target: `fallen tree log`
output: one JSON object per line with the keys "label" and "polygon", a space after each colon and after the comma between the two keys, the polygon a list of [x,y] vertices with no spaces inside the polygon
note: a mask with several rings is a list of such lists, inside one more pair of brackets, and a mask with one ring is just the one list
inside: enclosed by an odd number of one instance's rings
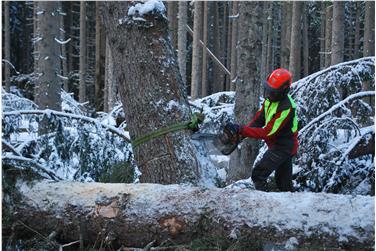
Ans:
{"label": "fallen tree log", "polygon": [[104,241],[113,248],[122,246],[133,247],[143,247],[152,241],[159,244],[170,238],[175,244],[189,243],[192,239],[205,236],[213,236],[226,239],[241,239],[248,242],[277,243],[281,244],[293,241],[297,246],[340,247],[349,250],[363,250],[372,249],[374,244],[374,197],[341,195],[318,193],[268,193],[246,189],[226,188],[204,189],[186,185],[130,184],[115,184],[41,181],[33,184],[18,181],[16,185],[20,198],[14,208],[17,221],[22,223],[12,227],[15,232],[25,232],[24,225],[45,237],[54,233],[60,241],[71,242],[79,240],[92,246],[100,240]]}

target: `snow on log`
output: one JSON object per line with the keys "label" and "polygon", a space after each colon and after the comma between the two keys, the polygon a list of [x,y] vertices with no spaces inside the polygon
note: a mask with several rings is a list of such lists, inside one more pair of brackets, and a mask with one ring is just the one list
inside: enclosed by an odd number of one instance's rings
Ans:
{"label": "snow on log", "polygon": [[67,241],[76,241],[81,235],[86,244],[95,242],[97,238],[103,238],[114,246],[142,247],[154,240],[159,244],[170,237],[175,243],[186,243],[198,236],[216,236],[220,238],[244,239],[251,243],[255,241],[283,243],[292,238],[298,240],[299,246],[316,245],[323,247],[340,247],[349,250],[360,250],[371,249],[374,244],[374,197],[327,194],[323,193],[268,193],[252,190],[231,188],[219,189],[221,188],[206,189],[185,185],[131,184],[115,184],[41,181],[34,184],[20,182],[16,183],[22,199],[17,206],[17,218],[26,225],[45,236],[55,232],[59,233],[58,238]]}

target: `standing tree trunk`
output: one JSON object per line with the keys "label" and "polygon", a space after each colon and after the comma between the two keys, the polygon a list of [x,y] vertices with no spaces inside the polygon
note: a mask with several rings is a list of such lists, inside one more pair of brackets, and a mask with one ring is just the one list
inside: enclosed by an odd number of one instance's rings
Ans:
{"label": "standing tree trunk", "polygon": [[79,102],[84,102],[87,100],[86,95],[86,62],[86,44],[87,46],[86,39],[86,2],[81,0],[80,5],[80,41],[79,72]]}
{"label": "standing tree trunk", "polygon": [[231,71],[230,88],[231,91],[235,91],[236,87],[235,84],[236,80],[237,66],[237,48],[238,24],[238,20],[237,22],[238,16],[238,1],[233,1],[232,6],[232,15],[231,19],[232,23],[231,40],[231,64],[230,69]]}
{"label": "standing tree trunk", "polygon": [[186,68],[187,46],[187,30],[186,28],[188,16],[187,15],[187,2],[185,1],[179,1],[178,4],[179,11],[178,18],[178,56],[179,68],[182,79],[186,87]]}
{"label": "standing tree trunk", "polygon": [[325,2],[321,2],[321,3],[320,24],[320,70],[324,69],[325,67],[325,31],[326,13],[326,4]]}
{"label": "standing tree trunk", "polygon": [[[262,43],[261,56],[261,60],[260,75],[262,80],[265,80],[267,76],[267,60],[268,38],[269,34],[268,33],[268,15],[263,15],[262,22]],[[267,11],[271,2],[265,1],[261,3],[263,3],[263,13],[267,13]],[[262,91],[263,87],[261,86],[260,86]]]}
{"label": "standing tree trunk", "polygon": [[204,0],[203,5],[203,40],[204,46],[202,52],[203,53],[202,58],[202,76],[201,93],[202,97],[204,97],[208,95],[208,87],[207,82],[208,84],[207,77],[207,54],[206,47],[208,47],[208,33],[207,29],[208,23],[208,2]]}
{"label": "standing tree trunk", "polygon": [[[223,53],[222,55],[223,50],[221,48],[221,41],[223,44],[223,40],[221,39],[219,25],[219,20],[218,1],[211,2],[213,3],[214,21],[213,28],[214,30],[213,35],[214,49],[214,53],[221,61],[223,64]],[[223,91],[223,82],[224,74],[222,73],[220,68],[215,63],[213,66],[213,92],[218,92]],[[222,48],[224,48],[223,45]]]}
{"label": "standing tree trunk", "polygon": [[57,74],[61,72],[60,49],[60,45],[54,39],[60,37],[60,20],[61,16],[59,13],[60,3],[56,1],[47,2],[43,1],[36,2],[36,8],[35,12],[36,16],[36,26],[37,28],[35,41],[35,71],[39,75],[35,85],[35,101],[41,109],[46,109],[61,110],[61,96],[60,98],[61,81]]}
{"label": "standing tree trunk", "polygon": [[292,2],[285,1],[287,2],[283,2],[282,22],[281,41],[281,67],[284,68],[288,68],[289,66],[289,62],[291,34],[292,14]]}
{"label": "standing tree trunk", "polygon": [[333,5],[326,7],[326,23],[325,28],[326,26],[325,37],[325,66],[326,68],[330,66],[331,65],[332,41],[332,33],[333,13]]}
{"label": "standing tree trunk", "polygon": [[300,79],[301,65],[301,21],[303,2],[301,2],[295,1],[294,3],[293,1],[292,21],[291,40],[289,66],[289,68],[292,74],[293,82],[299,79]]}
{"label": "standing tree trunk", "polygon": [[361,2],[355,2],[356,7],[355,22],[355,26],[354,51],[354,59],[360,58],[360,22],[361,22],[360,18],[360,14],[361,8],[360,6]]}
{"label": "standing tree trunk", "polygon": [[7,62],[3,62],[4,72],[4,76],[5,88],[8,93],[10,90],[10,68],[9,64],[10,60],[10,26],[9,5],[9,1],[4,1],[4,28],[3,26],[4,32],[4,58]]}
{"label": "standing tree trunk", "polygon": [[303,11],[303,67],[304,77],[309,75],[309,48],[308,29],[308,17],[309,13],[308,10],[308,6],[307,2],[304,2]]}
{"label": "standing tree trunk", "polygon": [[[262,7],[262,2],[240,2],[240,9],[239,23],[242,23],[239,27],[238,76],[235,104],[234,110],[236,121],[243,124],[248,123],[257,110],[259,102],[260,79],[261,61],[261,32],[257,24],[261,21]],[[238,148],[231,156],[228,171],[228,182],[230,183],[236,180],[247,178],[251,176],[251,168],[252,164],[256,158],[258,151],[258,145],[257,141],[249,139],[245,139],[242,144],[240,149]]]}
{"label": "standing tree trunk", "polygon": [[364,35],[363,57],[370,56],[374,56],[375,54],[375,2],[373,1],[366,1],[365,6],[365,14]]}
{"label": "standing tree trunk", "polygon": [[[147,13],[142,17],[145,21],[134,20],[138,12],[128,12],[131,2],[103,2],[103,11],[102,15],[112,53],[114,68],[114,77],[117,81],[130,134],[133,140],[159,129],[189,120],[191,115],[188,101],[183,89],[183,82],[180,76],[177,62],[173,48],[168,38],[168,22],[163,16],[165,12],[163,4],[153,11]],[[190,139],[190,132],[185,130],[167,134],[145,142],[133,148],[136,161],[142,173],[141,182],[158,183],[162,184],[188,182],[197,184],[199,165],[196,158],[196,151]]]}
{"label": "standing tree trunk", "polygon": [[117,94],[117,87],[116,82],[114,76],[114,71],[113,60],[110,46],[108,40],[107,36],[106,39],[106,44],[105,69],[105,77],[104,98],[104,110],[105,112],[109,112],[114,108],[116,100]]}
{"label": "standing tree trunk", "polygon": [[331,65],[334,65],[343,62],[344,58],[344,17],[345,9],[344,11],[345,2],[335,1],[333,3],[333,13],[332,34]]}
{"label": "standing tree trunk", "polygon": [[104,72],[104,60],[103,51],[105,51],[104,36],[104,34],[102,26],[100,19],[100,12],[99,14],[100,3],[95,1],[96,5],[96,22],[95,31],[96,29],[95,38],[95,49],[96,47],[95,56],[95,94],[96,110],[98,111],[103,109],[103,105],[104,103],[103,98],[103,94],[104,78],[103,80]]}
{"label": "standing tree trunk", "polygon": [[273,26],[273,2],[270,2],[268,7],[269,7],[267,11],[267,28],[267,47],[266,64],[265,71],[266,69],[266,74],[268,74],[272,71],[273,67],[273,59],[272,61],[273,56],[273,52],[272,48],[273,44],[274,36],[273,37],[274,32],[272,32]]}
{"label": "standing tree trunk", "polygon": [[169,24],[169,28],[172,42],[173,48],[174,46],[174,51],[176,50],[178,41],[178,18],[177,20],[178,6],[179,2],[175,1],[168,1],[167,3],[168,5],[167,9],[167,13]]}
{"label": "standing tree trunk", "polygon": [[193,31],[192,58],[192,63],[191,92],[191,96],[192,100],[194,100],[201,96],[201,66],[201,49],[200,42],[202,31],[202,2],[196,1],[194,4],[194,26]]}
{"label": "standing tree trunk", "polygon": [[[229,66],[231,71],[231,55],[232,51],[231,50],[232,24],[231,20],[230,15],[232,8],[233,1],[229,1],[228,4],[228,12],[226,17],[227,21],[227,50],[226,48],[227,53],[226,59],[226,63],[227,69]],[[225,89],[226,91],[230,91],[231,87],[231,76],[226,75],[226,82]]]}

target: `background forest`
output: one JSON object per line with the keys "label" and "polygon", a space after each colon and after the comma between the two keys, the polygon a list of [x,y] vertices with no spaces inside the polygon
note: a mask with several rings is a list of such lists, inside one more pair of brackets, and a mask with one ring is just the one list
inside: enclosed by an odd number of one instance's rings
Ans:
{"label": "background forest", "polygon": [[[246,138],[231,156],[218,155],[208,139],[198,137],[187,128],[199,113],[206,117],[199,126],[199,134],[218,134],[226,122],[248,123],[263,101],[263,82],[274,69],[284,67],[293,73],[293,82],[290,94],[295,100],[298,108],[300,148],[293,165],[294,189],[301,192],[321,192],[350,195],[344,201],[358,195],[365,195],[353,204],[368,213],[375,191],[374,144],[375,12],[375,1],[164,1],[151,0],[146,2],[2,1],[2,137],[3,207],[8,213],[3,218],[3,247],[9,249],[42,245],[43,250],[47,242],[35,239],[21,244],[16,240],[25,238],[25,228],[12,213],[20,206],[19,198],[34,193],[16,180],[82,181],[83,186],[97,183],[145,183],[172,184],[189,183],[200,187],[233,189],[241,192],[254,189],[250,178],[253,165],[264,155],[266,144]],[[61,243],[75,240],[78,235],[94,248],[113,250],[126,242],[131,246],[145,247],[154,238],[136,231],[149,231],[149,222],[125,237],[116,225],[106,234],[100,229],[102,222],[94,221],[92,228],[93,234],[83,238],[81,229],[67,233],[66,226],[47,243],[52,250]],[[352,239],[354,232],[323,234],[325,240],[307,242],[314,247],[369,248],[374,231],[367,229]],[[244,242],[233,242],[233,237],[248,232],[233,214],[235,227],[231,230],[211,230],[220,236],[224,234],[231,239],[226,241],[194,239],[188,246],[193,250],[205,250],[213,245],[220,249],[238,250]],[[152,187],[151,191],[162,192],[168,197],[152,196],[147,185],[135,193],[154,202],[163,201],[167,207],[157,213],[167,211],[179,202],[180,189]],[[262,222],[265,236],[289,250],[304,243],[306,232],[292,231],[299,241],[281,237]],[[50,226],[39,229],[37,219],[42,216],[33,210],[26,212],[20,209],[30,225],[43,234],[60,224],[49,218]],[[56,190],[67,191],[56,197],[56,209],[68,197],[80,196],[56,181]],[[143,142],[142,137],[162,128],[185,129]],[[271,193],[266,200],[280,199],[282,210],[289,200],[297,202],[299,193],[285,196]],[[98,205],[107,206],[114,201],[101,198],[95,201],[96,214],[101,215]],[[327,200],[328,212],[335,212],[341,201]],[[216,206],[205,204],[200,221],[212,219],[205,214]],[[76,209],[69,209],[67,215],[81,215],[86,209],[81,205]],[[221,203],[221,190],[208,190],[213,191],[212,203]],[[42,182],[36,193],[52,190],[51,184]],[[334,229],[346,229],[330,217]],[[359,229],[364,229],[369,222],[366,216]],[[265,248],[266,244],[257,242],[252,248]],[[82,220],[73,217],[73,229]],[[36,201],[47,204],[42,197],[32,197]],[[149,217],[148,211],[135,207],[136,214],[143,211]],[[322,232],[322,222],[318,222],[318,237]],[[117,203],[128,202],[128,198],[121,197]],[[303,225],[295,228],[304,228],[305,219],[297,218]],[[190,194],[198,191],[183,186]],[[210,232],[200,225],[197,231]],[[259,209],[269,207],[264,200]],[[318,194],[317,201],[328,199]],[[256,201],[264,199],[255,192]],[[233,194],[225,192],[224,199]],[[185,239],[177,242],[187,244]]]}

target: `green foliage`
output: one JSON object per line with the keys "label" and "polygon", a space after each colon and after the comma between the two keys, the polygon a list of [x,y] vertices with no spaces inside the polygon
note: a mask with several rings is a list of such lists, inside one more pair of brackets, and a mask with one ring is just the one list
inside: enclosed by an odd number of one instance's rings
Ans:
{"label": "green foliage", "polygon": [[99,182],[112,183],[131,183],[134,181],[135,173],[135,169],[131,163],[129,162],[119,162],[110,167],[107,171],[102,174],[99,179]]}

